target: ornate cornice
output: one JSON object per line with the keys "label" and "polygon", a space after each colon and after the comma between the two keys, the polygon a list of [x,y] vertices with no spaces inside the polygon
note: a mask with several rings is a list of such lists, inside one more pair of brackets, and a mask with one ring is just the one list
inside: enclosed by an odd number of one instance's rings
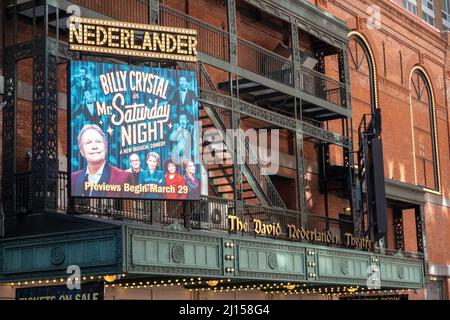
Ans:
{"label": "ornate cornice", "polygon": [[[400,20],[405,22],[407,26],[412,26],[416,31],[420,28],[422,32],[427,33],[427,36],[430,36],[435,41],[442,43],[443,41],[442,37],[437,35],[441,33],[439,31],[435,31],[431,29],[432,27],[425,24],[419,23],[416,19],[412,18],[408,12],[401,10],[401,8],[394,4],[384,0],[371,0],[377,5],[381,7],[387,11],[391,14],[395,16]],[[367,3],[367,1],[363,0]]]}
{"label": "ornate cornice", "polygon": [[391,88],[407,95],[411,94],[410,93],[409,89],[386,78],[380,75],[378,77],[378,82],[383,84],[390,88]]}

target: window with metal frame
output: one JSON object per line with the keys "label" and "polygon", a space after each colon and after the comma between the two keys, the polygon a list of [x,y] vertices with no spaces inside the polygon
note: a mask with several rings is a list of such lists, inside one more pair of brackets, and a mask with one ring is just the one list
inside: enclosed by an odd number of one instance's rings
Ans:
{"label": "window with metal frame", "polygon": [[450,0],[442,0],[442,18],[444,27],[445,27],[448,29],[450,29]]}
{"label": "window with metal frame", "polygon": [[419,70],[415,70],[411,79],[411,104],[413,119],[413,128],[415,152],[416,176],[418,185],[434,190],[439,190],[438,176],[436,136],[435,128],[434,109],[432,97],[431,88],[425,75]]}
{"label": "window with metal frame", "polygon": [[428,23],[434,26],[435,26],[435,15],[434,4],[434,0],[422,0],[422,18]]}
{"label": "window with metal frame", "polygon": [[417,0],[402,0],[402,4],[404,8],[408,10],[410,12],[416,15],[417,15]]}

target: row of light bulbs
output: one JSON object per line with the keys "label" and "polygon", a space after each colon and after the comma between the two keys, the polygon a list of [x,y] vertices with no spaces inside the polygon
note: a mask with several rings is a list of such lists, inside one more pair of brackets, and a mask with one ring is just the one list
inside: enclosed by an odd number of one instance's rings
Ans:
{"label": "row of light bulbs", "polygon": [[139,281],[123,283],[114,284],[108,285],[104,285],[107,287],[111,286],[112,287],[121,287],[126,289],[129,288],[144,288],[151,287],[149,288],[158,287],[178,286],[183,285],[183,286],[190,285],[199,285],[206,284],[211,287],[215,286],[220,283],[231,282],[231,279],[223,280],[224,279],[218,280],[208,280],[204,281],[200,278],[184,278],[182,279],[169,280],[151,281]]}
{"label": "row of light bulbs", "polygon": [[[374,296],[378,295],[382,293],[390,293],[405,294],[412,291],[412,290],[408,289],[410,290],[396,290],[374,291],[368,291],[364,293],[363,292],[337,293],[331,293],[311,292],[299,291],[295,290],[291,291],[265,291],[265,294],[278,294],[291,295],[295,294],[300,295],[319,295],[331,297],[332,296],[342,297],[349,296],[358,296],[362,294],[367,295]],[[241,291],[240,289],[237,291]]]}
{"label": "row of light bulbs", "polygon": [[[45,279],[33,280],[23,281],[11,282],[10,285],[13,286],[31,285],[38,284],[48,284],[63,283],[67,281],[67,278],[55,278],[53,279]],[[107,282],[112,282],[116,280],[120,277],[122,277],[122,278],[126,276],[125,274],[122,274],[118,275],[98,275],[82,276],[79,280],[76,276],[74,279],[76,281],[81,280],[85,281],[94,280],[99,280],[103,279]]]}
{"label": "row of light bulbs", "polygon": [[[275,283],[270,284],[236,285],[230,284],[231,279],[226,280],[208,280],[204,282],[199,277],[196,282],[194,278],[188,280],[184,279],[181,281],[177,279],[176,280],[145,282],[136,282],[114,285],[116,284],[109,285],[112,287],[117,287],[127,289],[134,289],[159,287],[178,286],[183,285],[208,284],[210,287],[198,288],[190,288],[189,292],[211,291],[216,292],[257,291],[264,290],[265,293],[273,293],[292,294],[334,296],[351,295],[363,293],[367,294],[394,293],[402,292],[401,293],[414,291],[410,289],[394,290],[370,290],[360,286],[352,287],[310,288],[312,289],[306,288],[307,284]],[[220,283],[219,287],[215,286]]]}
{"label": "row of light bulbs", "polygon": [[76,16],[72,16],[70,21],[72,25],[77,22],[82,22],[92,24],[100,25],[115,26],[124,28],[143,29],[151,31],[159,31],[176,33],[189,34],[193,35],[197,34],[197,29],[188,29],[172,27],[168,27],[164,26],[143,24],[126,22],[117,21],[109,20],[103,20],[91,18],[85,18]]}
{"label": "row of light bulbs", "polygon": [[[170,280],[148,281],[143,281],[117,284],[117,286],[121,286],[154,285],[165,285],[165,286],[173,284],[194,285],[207,284],[211,286],[217,285],[218,283],[229,282],[231,281],[231,279],[223,280],[207,280],[203,283],[201,278],[183,278],[181,279]],[[35,280],[12,282],[9,284],[12,286],[30,285],[39,284],[48,284],[61,282],[65,282],[68,280],[60,277],[55,279],[51,279]],[[122,274],[118,276],[116,275],[109,275],[85,276],[81,277],[81,280],[86,281],[95,280],[99,280],[103,279],[107,282],[114,282],[120,277],[124,278],[127,275]],[[74,278],[75,282],[79,280],[78,278]]]}
{"label": "row of light bulbs", "polygon": [[70,47],[71,50],[90,51],[100,53],[121,54],[144,57],[164,59],[179,60],[187,61],[192,62],[196,62],[198,58],[194,56],[172,55],[173,54],[157,53],[140,51],[127,49],[113,49],[100,47],[83,45],[71,44]]}
{"label": "row of light bulbs", "polygon": [[[347,287],[313,288],[307,288],[307,284],[293,284],[289,282],[285,283],[273,283],[238,285],[231,284],[231,279],[209,280],[203,280],[199,277],[197,278],[188,278],[153,281],[137,281],[133,282],[105,284],[105,287],[130,289],[183,286],[208,285],[206,288],[190,288],[189,291],[210,291],[219,292],[252,291],[259,291],[264,290],[265,293],[273,293],[311,295],[321,294],[322,295],[350,295],[362,293],[371,294],[407,292],[414,291],[411,289],[389,290],[371,290],[364,287],[356,286]],[[12,282],[10,286],[15,286],[41,284],[51,284],[62,283],[67,280],[63,278],[52,279]],[[93,275],[80,277],[84,281],[104,279],[107,282],[114,282],[118,276],[112,275],[94,276]],[[126,277],[125,273],[119,276]]]}
{"label": "row of light bulbs", "polygon": [[[362,287],[358,293],[358,288],[349,287],[351,288],[342,287],[342,292],[340,287],[335,288],[311,289],[298,289],[279,290],[284,288],[282,287],[275,287],[269,284],[261,284],[255,285],[225,286],[219,288],[215,287],[199,288],[189,288],[190,292],[212,291],[215,293],[229,292],[254,291],[260,292],[262,289],[265,294],[304,295],[340,296],[364,294],[374,295],[390,293],[408,293],[413,291],[412,289],[390,290],[366,290]],[[135,289],[159,287],[177,286],[184,285],[179,281],[163,283],[154,281],[154,284],[150,284],[150,282],[130,283],[114,285],[116,284],[106,285],[107,286],[116,287],[126,289]],[[290,286],[297,286],[299,285],[287,284],[283,286],[286,288]],[[345,289],[350,289],[349,291],[345,291]]]}

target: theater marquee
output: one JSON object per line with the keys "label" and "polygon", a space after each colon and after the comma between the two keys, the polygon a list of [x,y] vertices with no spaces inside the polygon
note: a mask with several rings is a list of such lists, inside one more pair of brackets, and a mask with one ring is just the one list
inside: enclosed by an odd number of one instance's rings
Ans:
{"label": "theater marquee", "polygon": [[197,31],[193,29],[187,29],[153,25],[85,18],[70,16],[69,45],[70,50],[83,51],[92,53],[115,54],[158,59],[177,60],[189,62],[197,62]]}
{"label": "theater marquee", "polygon": [[329,245],[344,245],[348,247],[352,247],[357,249],[374,250],[375,246],[375,242],[370,240],[367,238],[356,237],[350,233],[345,233],[342,238],[340,234],[334,234],[329,230],[325,231],[311,230],[305,229],[304,227],[291,224],[287,224],[285,229],[283,230],[280,223],[266,223],[258,219],[253,219],[249,222],[242,220],[237,216],[233,215],[227,215],[229,232],[234,233],[241,232],[249,233],[254,232],[256,235],[261,236],[277,238],[283,238],[296,241],[306,241],[319,243]]}

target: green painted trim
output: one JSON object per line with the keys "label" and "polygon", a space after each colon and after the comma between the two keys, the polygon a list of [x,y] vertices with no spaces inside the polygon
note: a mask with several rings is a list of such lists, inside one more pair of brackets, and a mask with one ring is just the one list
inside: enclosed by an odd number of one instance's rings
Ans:
{"label": "green painted trim", "polygon": [[[127,226],[127,271],[132,274],[154,274],[170,276],[178,276],[243,280],[284,281],[299,282],[320,285],[358,285],[365,286],[370,273],[370,268],[375,265],[380,268],[381,280],[382,287],[399,288],[410,288],[414,289],[423,288],[424,282],[423,261],[401,257],[385,256],[363,251],[320,246],[311,244],[264,238],[255,238],[217,232],[199,231],[184,232],[172,231],[150,228],[136,228]],[[205,267],[204,263],[185,263],[186,254],[203,250],[204,247],[210,247],[213,252],[209,253],[209,257],[220,258],[213,267]],[[178,246],[180,257],[174,256],[174,248]],[[232,261],[225,258],[232,254],[236,259]],[[202,261],[208,261],[208,254],[201,257]],[[232,243],[233,247],[227,246],[227,243]],[[235,270],[230,273],[230,267]],[[315,263],[314,267],[309,263]],[[313,255],[309,254],[314,251]]]}
{"label": "green painted trim", "polygon": [[[118,228],[117,226],[108,226],[108,227],[101,228],[103,227],[97,227],[88,229],[84,229],[80,231],[70,231],[58,232],[43,234],[32,235],[28,236],[14,237],[4,238],[0,239],[0,245],[12,241],[23,241],[29,239],[34,239],[38,237],[50,237],[66,235],[70,235],[74,233],[75,232],[94,232],[99,231],[114,230]],[[59,214],[57,215],[61,215],[63,214]]]}
{"label": "green painted trim", "polygon": [[[165,229],[160,226],[138,226],[125,223],[114,228],[99,229],[88,231],[56,233],[43,236],[17,238],[0,241],[0,282],[61,277],[68,276],[65,272],[67,265],[72,263],[68,260],[71,255],[86,257],[81,263],[82,275],[98,275],[110,273],[127,273],[134,275],[177,277],[193,277],[257,281],[285,281],[332,286],[337,285],[366,286],[370,268],[374,266],[379,268],[382,288],[405,288],[418,289],[424,287],[424,276],[423,261],[401,257],[380,255],[369,252],[329,247],[305,243],[208,231],[195,230],[187,231],[176,231]],[[100,254],[101,243],[106,246],[106,250]],[[234,260],[226,258],[234,255]],[[62,251],[65,258],[60,259]],[[103,254],[103,259],[99,258]]]}
{"label": "green painted trim", "polygon": [[123,245],[123,228],[119,226],[114,228],[108,228],[48,234],[37,236],[0,240],[0,282],[28,279],[42,279],[48,277],[67,277],[66,269],[70,265],[80,265],[82,275],[101,275],[109,273],[123,273],[123,265],[122,251]]}
{"label": "green painted trim", "polygon": [[[212,277],[223,277],[222,239],[218,237],[211,237],[207,235],[197,235],[192,232],[177,232],[173,231],[138,228],[127,226],[127,265],[126,269],[130,273],[145,274],[172,275],[187,275],[199,277],[211,276]],[[139,253],[137,246],[144,246]],[[192,253],[196,256],[188,256],[184,253]],[[177,250],[182,250],[181,254],[177,254]],[[145,242],[138,244],[138,241]],[[139,258],[134,257],[139,254]],[[211,248],[208,254],[208,248]],[[193,259],[195,263],[190,262]],[[200,251],[204,251],[203,255]],[[203,263],[199,263],[200,259]]]}

